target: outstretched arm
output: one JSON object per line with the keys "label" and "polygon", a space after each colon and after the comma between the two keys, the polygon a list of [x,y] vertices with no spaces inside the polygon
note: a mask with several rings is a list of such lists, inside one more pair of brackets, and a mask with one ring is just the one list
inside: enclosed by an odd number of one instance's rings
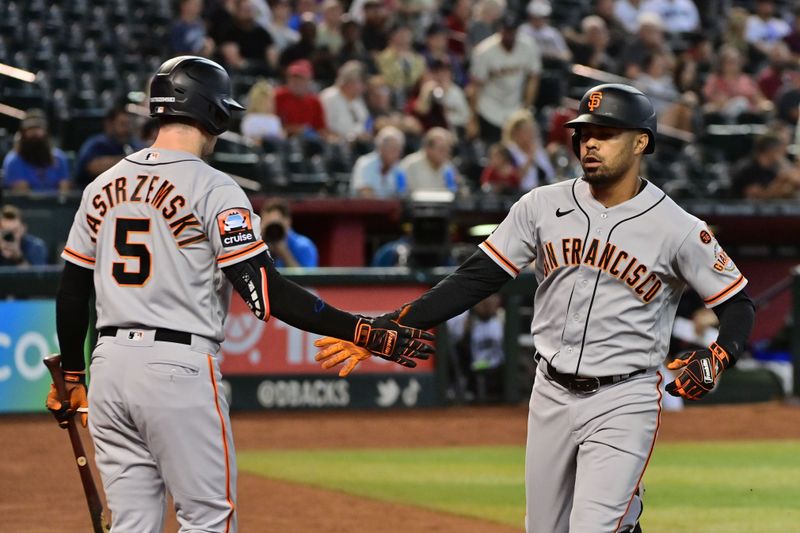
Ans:
{"label": "outstretched arm", "polygon": [[427,358],[434,348],[420,340],[433,340],[433,335],[420,330],[401,326],[397,323],[385,318],[371,319],[357,316],[340,310],[282,276],[277,270],[266,251],[248,259],[224,268],[223,272],[256,316],[262,320],[268,320],[271,315],[293,326],[313,333],[347,339],[359,346],[367,348],[383,357],[408,366],[415,366],[409,358]]}

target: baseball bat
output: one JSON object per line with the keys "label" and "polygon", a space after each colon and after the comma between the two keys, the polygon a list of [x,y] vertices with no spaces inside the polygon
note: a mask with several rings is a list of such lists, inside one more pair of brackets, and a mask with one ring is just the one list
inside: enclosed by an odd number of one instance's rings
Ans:
{"label": "baseball bat", "polygon": [[[106,533],[110,531],[110,527],[105,521],[103,514],[103,507],[81,439],[74,416],[67,421],[67,429],[89,509],[93,529],[93,533]],[[54,355],[44,359],[44,363],[50,372],[58,396],[61,402],[69,405],[69,401],[62,369],[60,363],[61,355]]]}

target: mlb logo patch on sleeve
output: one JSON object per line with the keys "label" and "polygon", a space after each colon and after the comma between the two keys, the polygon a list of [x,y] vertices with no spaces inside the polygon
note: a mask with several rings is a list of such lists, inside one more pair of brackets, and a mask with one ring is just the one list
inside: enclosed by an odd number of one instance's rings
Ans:
{"label": "mlb logo patch on sleeve", "polygon": [[217,221],[222,244],[225,248],[238,246],[255,242],[255,237],[252,226],[251,214],[249,210],[245,208],[233,208],[221,212],[217,216]]}

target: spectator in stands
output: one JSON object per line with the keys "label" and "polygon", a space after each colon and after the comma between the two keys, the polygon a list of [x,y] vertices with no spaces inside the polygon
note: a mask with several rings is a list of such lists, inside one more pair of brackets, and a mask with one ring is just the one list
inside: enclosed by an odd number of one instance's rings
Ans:
{"label": "spectator in stands", "polygon": [[241,134],[255,144],[260,145],[266,140],[273,141],[284,138],[285,134],[280,119],[275,113],[275,100],[273,88],[267,80],[261,79],[253,85],[247,96],[246,112],[241,123]]}
{"label": "spectator in stands", "polygon": [[633,35],[637,33],[639,28],[639,18],[643,11],[643,0],[615,0],[613,12],[615,17],[623,26],[627,32]]}
{"label": "spectator in stands", "polygon": [[742,71],[742,58],[740,53],[737,49],[730,46],[724,46],[719,53],[719,62],[717,70],[707,78],[703,91],[706,113],[718,113],[727,118],[737,118],[742,112],[762,113],[772,109],[772,103],[764,97],[752,77]]}
{"label": "spectator in stands", "polygon": [[468,25],[466,46],[470,51],[479,43],[494,34],[497,30],[497,24],[506,8],[506,4],[505,0],[478,0],[474,5],[471,18]]}
{"label": "spectator in stands", "polygon": [[412,32],[412,41],[419,42],[423,40],[425,34],[425,30],[433,23],[434,16],[438,16],[439,1],[435,0],[405,0],[392,4],[394,20],[395,23],[410,28]]}
{"label": "spectator in stands", "polygon": [[299,32],[302,23],[307,20],[313,21],[316,26],[321,20],[318,7],[317,0],[296,0],[294,12],[290,19],[289,26]]}
{"label": "spectator in stands", "polygon": [[621,54],[621,61],[622,75],[635,80],[639,75],[644,67],[645,59],[652,54],[663,54],[667,57],[672,58],[672,54],[668,47],[664,36],[663,25],[659,16],[654,13],[644,13],[640,16],[637,37],[624,48]]}
{"label": "spectator in stands", "polygon": [[793,16],[793,25],[791,31],[784,39],[792,53],[795,55],[800,55],[800,5],[794,9]]}
{"label": "spectator in stands", "polygon": [[220,43],[223,36],[228,30],[234,19],[233,15],[236,9],[237,0],[216,0],[205,4],[205,18],[208,22],[207,32],[209,37],[216,43]]}
{"label": "spectator in stands", "polygon": [[609,32],[609,42],[608,46],[609,52],[612,56],[617,56],[623,49],[630,40],[630,36],[624,26],[617,18],[614,12],[614,0],[595,0],[594,4],[594,8],[590,15],[596,15],[603,19]]}
{"label": "spectator in stands", "polygon": [[434,62],[445,62],[450,65],[452,80],[461,87],[465,86],[467,81],[466,72],[464,71],[462,59],[458,56],[450,51],[448,47],[447,35],[447,29],[440,24],[434,23],[427,29],[425,40],[424,56],[427,67],[431,68]]}
{"label": "spectator in stands", "polygon": [[140,142],[133,137],[132,118],[124,106],[114,106],[107,111],[104,120],[104,132],[90,137],[85,141],[78,152],[75,170],[76,174],[75,183],[81,190],[96,177],[110,168],[127,155],[139,150],[142,146]]}
{"label": "spectator in stands", "polygon": [[549,24],[548,18],[552,12],[552,8],[548,0],[531,0],[528,4],[526,10],[528,21],[520,27],[519,32],[533,40],[538,46],[543,61],[560,62],[570,62],[572,55],[560,31]]}
{"label": "spectator in stands", "polygon": [[275,92],[275,111],[281,121],[288,136],[293,136],[297,135],[314,137],[327,136],[327,131],[324,112],[318,96],[312,91],[313,68],[308,60],[301,60],[291,64],[287,69],[287,84],[277,88]]}
{"label": "spectator in stands", "polygon": [[773,0],[756,0],[755,5],[755,14],[750,15],[747,20],[746,33],[747,41],[753,44],[760,50],[762,54],[767,55],[772,46],[791,33],[791,28],[787,22],[780,18],[775,16],[775,6]]}
{"label": "spectator in stands", "polygon": [[361,36],[361,26],[349,15],[343,15],[341,27],[343,42],[338,55],[338,64],[343,64],[349,61],[358,61],[364,65],[367,72],[372,73],[378,72],[373,57],[365,48]]}
{"label": "spectator in stands", "polygon": [[281,52],[279,60],[280,67],[284,69],[289,65],[297,61],[303,60],[307,60],[313,63],[315,59],[317,28],[317,24],[312,13],[304,13],[298,29],[300,39],[296,42],[289,45]]}
{"label": "spectator in stands", "polygon": [[215,45],[214,41],[206,35],[205,22],[201,16],[203,5],[203,0],[179,0],[179,19],[172,24],[170,31],[170,47],[173,55],[198,55],[209,57],[214,53]]}
{"label": "spectator in stands", "polygon": [[396,197],[405,193],[405,183],[398,165],[405,145],[405,136],[401,131],[393,126],[387,126],[380,130],[375,137],[375,150],[358,158],[354,166],[350,187],[351,195],[369,198],[389,198]]}
{"label": "spectator in stands", "polygon": [[718,48],[722,48],[723,45],[728,45],[737,48],[744,60],[743,70],[750,72],[766,57],[755,45],[750,42],[746,34],[749,16],[750,16],[746,9],[734,7],[728,11],[725,28],[722,34]]}
{"label": "spectator in stands", "polygon": [[341,27],[342,23],[343,9],[339,0],[325,0],[322,4],[322,20],[318,27],[316,43],[318,48],[326,48],[332,55],[338,55],[343,43]]}
{"label": "spectator in stands", "polygon": [[619,63],[608,53],[609,35],[605,21],[597,15],[589,15],[581,20],[581,34],[570,33],[570,43],[574,52],[574,59],[575,63],[608,72],[617,72]]}
{"label": "spectator in stands", "polygon": [[516,194],[520,189],[520,175],[515,163],[514,158],[508,148],[501,143],[496,143],[490,146],[488,153],[488,164],[484,169],[480,177],[481,189],[485,192],[500,194]]}
{"label": "spectator in stands", "polygon": [[498,401],[502,398],[503,386],[503,371],[505,358],[504,347],[504,331],[505,317],[501,297],[497,294],[493,294],[477,304],[470,310],[447,321],[448,339],[457,371],[456,386],[462,390],[455,394],[465,399],[473,399],[480,403]]}
{"label": "spectator in stands", "polygon": [[479,44],[474,51],[470,70],[471,80],[468,92],[474,112],[477,117],[478,127],[471,128],[480,132],[480,138],[489,144],[500,140],[502,125],[511,113],[517,108],[530,108],[536,100],[541,70],[541,60],[539,51],[534,42],[522,35],[517,35],[518,22],[515,17],[507,14],[503,19],[500,31]]}
{"label": "spectator in stands", "polygon": [[301,267],[310,268],[319,266],[319,256],[317,248],[311,239],[294,231],[292,227],[291,211],[287,202],[279,197],[267,202],[261,210],[261,231],[263,239],[267,244],[276,267]]}
{"label": "spectator in stands", "polygon": [[366,0],[363,5],[362,41],[365,48],[368,52],[375,53],[385,49],[389,42],[389,32],[387,26],[388,21],[386,11],[381,0]]}
{"label": "spectator in stands", "polygon": [[356,61],[350,61],[339,68],[335,85],[324,89],[320,94],[320,99],[324,112],[327,129],[341,139],[349,142],[357,140],[369,140],[371,136],[367,129],[369,113],[363,98],[365,88],[363,66]]}
{"label": "spectator in stands", "polygon": [[400,161],[400,166],[405,184],[405,190],[409,193],[421,190],[448,190],[455,193],[459,191],[460,178],[450,159],[454,141],[452,134],[443,128],[433,128],[424,135],[422,149],[407,156]]}
{"label": "spectator in stands", "polygon": [[768,134],[757,138],[753,156],[740,163],[733,173],[733,192],[736,197],[758,200],[795,197],[800,187],[800,169],[796,163],[792,164],[787,160],[785,143],[778,135]]}
{"label": "spectator in stands", "polygon": [[450,13],[445,20],[445,25],[449,32],[448,47],[450,51],[460,59],[464,58],[467,54],[466,37],[472,10],[472,0],[455,0]]}
{"label": "spectator in stands", "polygon": [[70,189],[71,183],[67,156],[59,149],[53,147],[49,136],[46,115],[40,110],[33,109],[27,112],[21,123],[16,137],[14,149],[6,154],[3,163],[4,186],[15,192],[65,192]]}
{"label": "spectator in stands", "polygon": [[471,119],[471,110],[463,90],[453,82],[450,64],[446,60],[435,60],[423,78],[419,93],[416,98],[409,101],[409,107],[411,111],[421,122],[425,131],[435,127],[440,127],[454,131],[464,131]]}
{"label": "spectator in stands", "polygon": [[538,128],[531,112],[523,109],[515,111],[507,120],[503,128],[503,143],[509,150],[513,157],[521,177],[520,184],[520,190],[527,191],[539,186],[551,183],[555,180],[555,172],[547,153],[542,147],[540,142]]}
{"label": "spectator in stands", "polygon": [[272,7],[272,19],[268,27],[268,30],[273,40],[274,46],[277,52],[281,53],[289,46],[299,41],[300,35],[297,31],[289,26],[289,22],[291,15],[291,5],[289,0],[273,0]]}
{"label": "spectator in stands", "polygon": [[260,74],[269,75],[273,72],[277,51],[273,45],[273,39],[267,30],[256,23],[256,12],[251,0],[237,0],[232,23],[220,38],[220,52],[224,62],[228,67]]}
{"label": "spectator in stands", "polygon": [[772,47],[769,53],[769,63],[757,73],[757,84],[763,95],[768,99],[774,101],[775,97],[780,90],[784,80],[784,72],[796,64],[786,42],[776,42]]}
{"label": "spectator in stands", "polygon": [[660,115],[679,97],[678,91],[674,84],[673,76],[670,67],[669,58],[662,53],[657,52],[648,55],[645,59],[642,72],[633,82],[633,85],[649,96],[657,113]]}
{"label": "spectator in stands", "polygon": [[47,246],[43,240],[28,233],[19,209],[10,205],[5,205],[0,212],[0,266],[14,266],[18,267],[47,265]]}
{"label": "spectator in stands", "polygon": [[778,119],[789,125],[796,126],[800,118],[800,70],[796,65],[784,72],[784,77],[785,81],[775,99],[776,115]]}
{"label": "spectator in stands", "polygon": [[379,131],[388,126],[398,127],[407,137],[417,138],[423,131],[420,121],[414,116],[401,112],[393,105],[391,89],[381,76],[371,76],[367,83],[366,96],[366,104],[370,114],[371,131]]}
{"label": "spectator in stands", "polygon": [[393,90],[405,92],[412,88],[420,79],[425,70],[425,59],[412,48],[412,32],[407,26],[397,25],[392,29],[388,47],[378,54],[376,61],[378,68],[384,79]]}
{"label": "spectator in stands", "polygon": [[692,32],[700,29],[700,18],[698,10],[693,0],[646,0],[641,7],[641,12],[648,12],[657,13],[661,19],[663,23],[665,31],[672,34],[681,33]]}

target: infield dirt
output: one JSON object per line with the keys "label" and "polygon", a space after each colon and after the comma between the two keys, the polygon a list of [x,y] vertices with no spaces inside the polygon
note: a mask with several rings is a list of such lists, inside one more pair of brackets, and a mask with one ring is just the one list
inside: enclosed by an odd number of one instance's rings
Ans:
{"label": "infield dirt", "polygon": [[[525,445],[527,407],[458,408],[404,411],[277,412],[233,414],[233,431],[237,449],[358,448],[491,445]],[[240,473],[238,486],[240,530],[245,533],[363,532],[448,532],[503,533],[519,530],[496,524],[408,506],[379,502],[340,493]],[[0,445],[4,451],[4,459],[0,465],[0,511],[5,520],[2,530],[12,532],[84,532],[89,530],[88,513],[66,433],[58,428],[50,415],[8,416],[0,418]],[[800,439],[800,408],[770,403],[740,406],[694,407],[681,412],[664,414],[658,441]],[[165,531],[177,531],[177,524],[171,516]],[[90,449],[89,433],[83,432],[84,443]]]}

